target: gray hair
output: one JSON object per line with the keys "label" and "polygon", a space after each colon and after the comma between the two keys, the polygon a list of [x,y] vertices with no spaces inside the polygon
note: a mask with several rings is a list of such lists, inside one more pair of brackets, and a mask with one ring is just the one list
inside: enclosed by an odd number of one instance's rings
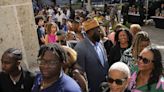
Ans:
{"label": "gray hair", "polygon": [[127,75],[128,78],[130,78],[130,74],[131,75],[129,67],[124,63],[122,62],[117,62],[113,64],[112,64],[108,71],[115,70],[121,71],[122,72]]}
{"label": "gray hair", "polygon": [[11,48],[7,49],[4,53],[4,54],[9,53],[7,54],[13,55],[11,56],[17,60],[22,60],[22,51],[20,49],[14,48]]}
{"label": "gray hair", "polygon": [[131,27],[129,28],[135,28],[137,31],[141,31],[141,26],[138,24],[133,24],[129,26]]}

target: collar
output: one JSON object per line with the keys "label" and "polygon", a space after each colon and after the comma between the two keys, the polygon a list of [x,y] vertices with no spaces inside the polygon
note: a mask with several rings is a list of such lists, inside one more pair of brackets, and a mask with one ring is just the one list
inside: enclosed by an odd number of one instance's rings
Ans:
{"label": "collar", "polygon": [[19,75],[16,75],[18,76],[14,79],[10,74],[9,76],[15,86],[16,84],[21,78],[23,72],[21,68],[21,71]]}
{"label": "collar", "polygon": [[88,37],[85,39],[88,39],[90,44],[94,47],[99,45],[99,42],[97,42],[94,44]]}
{"label": "collar", "polygon": [[59,79],[62,77],[64,72],[62,68],[59,76]]}

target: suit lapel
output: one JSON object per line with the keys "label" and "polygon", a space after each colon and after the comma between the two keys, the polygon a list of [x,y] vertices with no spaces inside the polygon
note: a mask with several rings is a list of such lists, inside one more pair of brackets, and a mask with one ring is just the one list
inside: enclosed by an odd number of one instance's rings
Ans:
{"label": "suit lapel", "polygon": [[86,45],[86,46],[88,49],[88,50],[92,52],[92,53],[95,57],[95,59],[96,57],[98,62],[103,68],[103,65],[101,63],[99,58],[97,57],[99,57],[97,53],[92,45],[89,40],[90,39],[85,39],[85,41],[84,41]]}
{"label": "suit lapel", "polygon": [[[98,57],[98,54],[97,53],[92,45],[89,40],[90,39],[85,39],[85,43],[89,50],[90,51],[92,52],[95,57]],[[98,59],[99,59],[100,58],[98,58]]]}

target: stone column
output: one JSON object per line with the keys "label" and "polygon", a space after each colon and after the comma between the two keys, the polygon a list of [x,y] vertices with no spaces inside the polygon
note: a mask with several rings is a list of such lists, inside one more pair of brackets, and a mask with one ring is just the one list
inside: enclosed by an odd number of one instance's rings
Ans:
{"label": "stone column", "polygon": [[[6,49],[11,48],[17,48],[21,49],[23,53],[23,57],[22,64],[23,68],[33,70],[36,66],[36,60],[39,47],[38,42],[37,36],[35,23],[33,11],[32,6],[32,0],[0,0],[0,59],[2,55],[2,54]],[[0,65],[0,69],[1,71],[1,67]]]}
{"label": "stone column", "polygon": [[90,14],[92,10],[91,0],[88,0],[86,8],[88,12],[89,10]]}

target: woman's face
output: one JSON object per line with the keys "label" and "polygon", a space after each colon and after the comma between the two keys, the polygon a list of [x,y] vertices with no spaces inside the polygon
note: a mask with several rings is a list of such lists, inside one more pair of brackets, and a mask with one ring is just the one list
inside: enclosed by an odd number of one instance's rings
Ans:
{"label": "woman's face", "polygon": [[61,71],[61,67],[62,65],[58,57],[55,55],[54,54],[52,51],[46,51],[39,61],[40,63],[39,67],[41,72],[43,76],[43,78],[47,79],[46,78],[48,79],[56,77],[58,77]]}
{"label": "woman's face", "polygon": [[140,55],[138,56],[138,60],[137,61],[138,67],[140,71],[149,71],[153,69],[154,67],[154,65],[152,61],[153,61],[153,54],[150,50],[144,49],[145,50],[141,51]]}
{"label": "woman's face", "polygon": [[122,72],[118,70],[112,70],[108,72],[108,77],[109,75],[108,82],[110,90],[110,92],[124,92],[124,91],[126,88],[128,84],[129,80],[127,76]]}
{"label": "woman's face", "polygon": [[140,52],[146,47],[149,45],[150,45],[150,41],[141,41],[140,46]]}
{"label": "woman's face", "polygon": [[58,30],[57,29],[55,25],[52,25],[51,28],[51,32],[54,33]]}
{"label": "woman's face", "polygon": [[126,33],[124,32],[126,31],[121,31],[118,36],[120,43],[120,44],[123,43],[127,43],[128,42],[128,38]]}

